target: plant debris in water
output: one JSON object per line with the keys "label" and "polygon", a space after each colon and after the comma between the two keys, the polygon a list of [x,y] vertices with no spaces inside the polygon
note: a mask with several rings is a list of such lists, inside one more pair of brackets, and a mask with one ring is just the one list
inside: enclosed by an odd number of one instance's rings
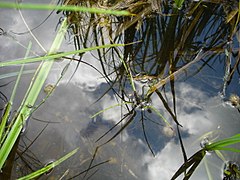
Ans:
{"label": "plant debris in water", "polygon": [[[60,57],[65,60],[78,62],[71,78],[73,78],[82,63],[95,68],[110,87],[98,98],[97,102],[110,92],[121,102],[120,106],[127,111],[113,126],[102,135],[98,137],[97,142],[109,134],[114,134],[95,149],[84,176],[87,177],[89,171],[95,167],[94,161],[103,145],[109,144],[125,130],[137,121],[141,122],[143,138],[152,154],[155,154],[152,145],[154,141],[150,139],[146,130],[146,123],[153,123],[162,126],[165,134],[170,137],[176,137],[181,149],[184,161],[182,165],[172,177],[173,180],[184,174],[184,179],[189,179],[205,156],[206,152],[224,149],[239,153],[236,149],[226,149],[229,144],[239,143],[238,135],[211,143],[206,137],[201,143],[201,149],[190,157],[186,153],[181,133],[183,128],[177,114],[176,80],[185,80],[195,76],[206,68],[215,71],[215,64],[221,64],[223,70],[222,87],[217,89],[225,99],[229,93],[228,91],[236,81],[234,77],[239,77],[239,34],[239,2],[234,0],[228,1],[215,0],[211,1],[205,0],[199,1],[177,0],[173,1],[155,0],[143,0],[139,1],[133,0],[109,0],[89,1],[65,0],[58,3],[64,6],[95,7],[107,10],[125,10],[130,12],[130,16],[119,16],[68,10],[58,10],[56,14],[63,14],[58,23],[67,22],[68,26],[68,39],[74,43],[75,48],[78,52],[72,57]],[[79,53],[81,49],[103,46],[111,43],[112,47],[96,48],[97,57],[101,68],[97,68],[82,60],[85,52]],[[229,161],[224,168],[224,179],[233,179],[239,178],[239,166],[234,162]],[[171,124],[152,103],[153,99],[163,105],[164,109],[171,119]],[[232,105],[239,110],[240,104],[240,97],[236,94],[232,94],[229,99]],[[55,85],[48,85],[42,90],[48,95],[55,89]],[[0,36],[8,36],[9,34],[0,28]],[[147,117],[155,113],[159,122]],[[143,90],[140,94],[136,88],[136,84],[140,85]],[[125,46],[121,48],[113,45],[124,42]],[[7,101],[7,97],[1,92],[1,100]],[[29,104],[30,110],[35,104]],[[137,177],[130,168],[133,177]],[[174,131],[173,124],[176,128],[176,136]],[[128,95],[130,90],[132,98]],[[77,176],[83,173],[78,173]]]}

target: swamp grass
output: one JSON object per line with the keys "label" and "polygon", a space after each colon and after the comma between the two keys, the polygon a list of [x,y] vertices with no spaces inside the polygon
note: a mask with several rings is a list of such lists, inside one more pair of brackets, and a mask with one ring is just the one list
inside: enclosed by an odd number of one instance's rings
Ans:
{"label": "swamp grass", "polygon": [[[15,143],[20,134],[21,130],[31,114],[32,109],[35,105],[35,103],[44,83],[47,77],[52,65],[54,61],[55,60],[51,60],[51,61],[42,62],[39,66],[35,74],[23,100],[18,110],[18,113],[16,113],[11,121],[11,125],[6,132],[3,132],[4,136],[6,136],[5,138],[1,140],[2,144],[0,150],[0,169],[2,169],[5,162]],[[59,48],[61,44],[67,28],[67,25],[66,20],[62,25],[59,32],[58,32],[50,50],[50,54],[54,52]],[[7,118],[6,119],[2,119],[2,122],[6,122],[10,117],[10,112],[3,118]],[[6,125],[7,124],[5,124],[4,129]]]}
{"label": "swamp grass", "polygon": [[[171,6],[171,2],[161,1],[157,9],[151,9],[151,2],[143,5],[132,2],[132,8],[127,9],[132,13],[136,14],[132,20],[128,17],[120,19],[112,17],[111,19],[94,15],[86,19],[90,21],[87,24],[93,28],[93,35],[96,39],[90,43],[95,44],[104,43],[104,38],[103,34],[107,32],[110,39],[113,43],[124,41],[125,43],[138,42],[124,47],[123,56],[124,62],[122,62],[121,51],[113,47],[112,54],[117,54],[118,58],[113,56],[111,61],[106,60],[108,53],[104,51],[99,51],[99,59],[102,64],[108,64],[115,69],[108,71],[106,66],[102,65],[103,70],[105,77],[115,73],[116,78],[112,80],[108,77],[107,79],[110,86],[107,92],[112,91],[123,101],[119,104],[125,106],[129,113],[129,119],[112,138],[114,138],[129,125],[132,123],[135,116],[135,112],[128,107],[127,92],[130,85],[135,97],[139,97],[134,89],[133,82],[137,79],[151,81],[148,92],[142,95],[147,99],[151,98],[152,94],[156,93],[166,109],[177,124],[178,135],[185,163],[189,165],[187,156],[185,152],[180,133],[181,124],[178,122],[175,92],[175,81],[184,75],[188,78],[198,74],[203,69],[208,67],[213,70],[213,64],[218,62],[217,58],[222,57],[224,60],[223,66],[226,70],[222,89],[218,90],[224,95],[227,88],[232,82],[232,78],[233,74],[239,74],[238,66],[239,62],[238,60],[231,61],[229,54],[237,53],[237,49],[233,49],[233,41],[239,30],[239,3],[233,1],[227,2],[216,1],[212,2],[208,1],[189,2],[185,1],[174,1],[175,5]],[[77,34],[81,31],[85,36],[75,36],[74,40],[76,49],[83,45],[88,46],[86,40],[90,35],[88,26],[85,30],[79,22],[71,21],[71,32]],[[172,94],[172,107],[169,106],[169,101],[165,98],[164,92],[169,83]],[[194,164],[194,168],[189,172],[193,172],[205,155],[206,149],[203,149],[196,154],[202,157]],[[65,13],[65,15],[78,20],[87,16],[80,14],[69,14]],[[105,134],[98,139],[100,139],[120,124],[127,116],[123,116],[123,118]],[[98,28],[100,19],[106,20],[103,28]],[[112,22],[118,22],[121,26],[114,26]],[[109,4],[109,9],[117,6]],[[144,11],[138,10],[145,7]],[[115,37],[113,32],[118,32]],[[184,166],[186,171],[188,166]],[[236,139],[235,143],[239,143]]]}
{"label": "swamp grass", "polygon": [[[233,75],[239,73],[238,67],[239,61],[231,61],[231,54],[236,53],[232,41],[239,29],[239,5],[231,1],[229,3],[217,1],[213,3],[206,1],[191,2],[180,0],[175,0],[172,4],[166,1],[158,1],[158,9],[153,9],[152,2],[143,3],[139,3],[129,0],[130,4],[120,4],[121,0],[115,4],[98,4],[99,9],[90,7],[88,12],[95,12],[90,14],[86,13],[83,7],[87,5],[87,2],[75,1],[67,1],[73,4],[66,4],[55,6],[34,6],[26,4],[12,4],[0,3],[0,6],[12,8],[32,8],[53,9],[57,10],[67,17],[68,23],[67,33],[74,36],[75,51],[59,53],[56,49],[48,55],[44,57],[31,58],[19,61],[9,61],[0,63],[1,67],[15,64],[26,63],[30,63],[36,61],[47,61],[52,62],[57,58],[63,58],[72,54],[77,54],[81,57],[77,60],[81,63],[82,53],[95,49],[98,53],[98,57],[102,67],[104,77],[109,85],[109,89],[100,98],[109,91],[113,91],[123,102],[118,104],[128,109],[128,113],[114,125],[111,129],[101,136],[98,140],[102,138],[125,120],[126,123],[108,140],[104,144],[108,143],[115,138],[133,122],[136,115],[136,107],[140,107],[146,110],[151,109],[157,112],[155,108],[145,104],[151,98],[153,94],[157,94],[160,103],[162,103],[176,125],[184,161],[183,165],[179,169],[172,178],[173,180],[184,173],[185,179],[189,179],[208,151],[226,150],[239,153],[239,150],[228,148],[228,145],[239,143],[239,135],[221,140],[208,145],[188,158],[184,148],[181,136],[181,125],[177,117],[177,111],[175,89],[176,80],[187,74],[186,78],[193,76],[200,72],[203,68],[207,67],[212,68],[211,64],[216,62],[220,54],[224,61],[225,74],[223,86],[221,91],[224,96],[228,86],[231,84]],[[148,90],[139,95],[134,84],[138,80],[144,80],[145,78],[149,81]],[[147,136],[147,132],[145,132],[144,115],[141,110],[141,121],[145,140],[150,151],[154,154]],[[172,107],[164,93],[169,84],[172,97]],[[130,85],[135,101],[128,101],[128,91]],[[92,164],[97,153],[98,147],[97,147],[85,176],[88,172],[88,170],[93,168]],[[24,107],[29,111],[30,107],[34,107],[34,102],[29,103],[25,103]],[[111,16],[101,14],[103,11],[112,14]],[[124,14],[117,14],[119,10],[128,10],[123,12]],[[95,37],[92,42],[87,41],[91,36]],[[112,16],[112,15],[134,15],[132,16]],[[109,78],[113,73],[116,78],[114,79]],[[64,24],[65,20],[60,19],[59,22]],[[118,46],[123,46],[124,50],[118,49]],[[29,115],[28,111],[27,116],[18,119],[26,119]],[[85,26],[81,23],[84,18]],[[106,8],[112,9],[107,12]],[[105,110],[94,114],[97,115]],[[106,41],[106,31],[108,36]],[[15,138],[19,135],[14,134]],[[161,116],[161,112],[157,115]],[[17,127],[21,127],[21,123]]]}
{"label": "swamp grass", "polygon": [[[99,47],[93,47],[83,50],[76,51],[65,53],[60,54],[56,54],[61,45],[68,28],[67,18],[65,18],[60,27],[53,42],[52,46],[46,56],[42,57],[26,59],[16,61],[2,62],[0,66],[3,67],[3,66],[16,65],[36,62],[37,61],[42,61],[34,75],[32,81],[18,110],[16,114],[12,118],[11,122],[11,126],[5,131],[10,114],[12,104],[14,100],[14,96],[16,92],[16,88],[21,76],[24,66],[20,69],[19,75],[10,100],[5,107],[4,114],[1,120],[1,125],[0,129],[1,134],[0,163],[0,169],[2,169],[4,164],[18,137],[24,125],[33,112],[35,106],[35,103],[46,79],[47,78],[52,66],[55,59],[53,58],[59,58],[67,55],[79,53],[87,52],[91,50],[95,50],[98,48],[103,48],[108,46],[106,45]],[[0,5],[1,8],[35,9],[48,10],[52,9],[57,10],[79,11],[97,13],[110,13],[120,15],[129,15],[129,13],[125,11],[108,11],[94,8],[90,8],[70,6],[43,5],[30,4],[26,4],[8,3],[1,2]],[[23,177],[23,179],[31,179],[42,174],[55,166],[59,164],[71,156],[76,153],[76,149],[62,158],[57,161],[52,163],[44,168],[29,175],[30,176]],[[109,47],[117,45],[113,44]]]}

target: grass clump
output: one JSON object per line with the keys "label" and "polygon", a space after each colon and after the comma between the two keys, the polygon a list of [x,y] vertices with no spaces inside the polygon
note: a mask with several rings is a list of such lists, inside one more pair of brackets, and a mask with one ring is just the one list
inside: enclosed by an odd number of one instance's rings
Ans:
{"label": "grass clump", "polygon": [[[1,120],[0,129],[0,169],[2,170],[6,161],[16,142],[24,126],[28,120],[32,113],[32,112],[36,110],[36,101],[38,98],[40,92],[43,87],[44,83],[48,76],[54,61],[58,58],[79,53],[87,52],[93,50],[112,47],[117,46],[121,46],[124,44],[113,44],[87,48],[76,51],[57,53],[66,35],[69,24],[66,17],[62,22],[50,49],[45,56],[41,57],[28,58],[30,47],[29,48],[24,59],[20,60],[12,61],[0,62],[0,68],[7,66],[23,64],[18,77],[13,91],[10,100],[6,103],[4,114]],[[74,6],[58,5],[32,4],[28,4],[22,3],[23,4],[4,2],[0,2],[0,8],[15,8],[20,9],[43,10],[57,10],[78,11],[94,13],[99,13],[121,15],[131,15],[126,11],[121,11],[105,10],[94,8],[78,7]],[[16,91],[18,83],[19,84],[21,75],[23,72],[24,64],[37,62],[37,60],[41,62],[34,75],[29,87],[21,104],[19,108],[12,118],[10,117],[11,107],[14,102],[14,98]],[[36,177],[42,174],[57,165],[61,163],[68,158],[77,152],[77,149],[76,149],[60,159],[37,171],[27,176],[19,179],[31,179]],[[6,123],[9,121],[10,122],[10,126]]]}

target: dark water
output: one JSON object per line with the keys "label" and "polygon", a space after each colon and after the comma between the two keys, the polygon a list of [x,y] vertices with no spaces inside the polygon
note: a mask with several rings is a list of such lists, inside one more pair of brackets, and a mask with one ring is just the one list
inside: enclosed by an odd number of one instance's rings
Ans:
{"label": "dark water", "polygon": [[[130,179],[169,180],[184,161],[177,132],[177,126],[167,109],[166,104],[177,117],[178,122],[183,126],[179,128],[188,158],[201,148],[200,144],[204,139],[211,142],[232,136],[238,133],[240,125],[239,112],[228,100],[231,94],[240,94],[239,87],[239,74],[237,69],[227,85],[224,79],[227,66],[226,51],[230,42],[227,36],[219,38],[215,34],[229,32],[228,26],[226,32],[217,30],[225,26],[216,26],[221,23],[221,9],[212,4],[205,4],[202,14],[195,12],[187,17],[181,14],[184,10],[180,11],[180,15],[167,17],[155,14],[144,20],[140,32],[131,27],[122,34],[116,41],[128,43],[143,40],[126,49],[122,47],[117,50],[124,53],[124,58],[128,58],[134,76],[147,74],[156,77],[160,75],[166,76],[170,67],[179,68],[195,58],[201,49],[214,51],[210,49],[221,45],[219,52],[211,56],[207,56],[176,76],[176,81],[169,83],[159,88],[166,102],[162,101],[156,93],[151,94],[150,103],[168,122],[172,127],[167,126],[163,119],[152,110],[135,108],[136,115],[132,121],[118,136],[98,150],[92,166],[97,165],[85,173],[79,174],[87,169],[97,147],[106,142],[118,132],[130,119],[123,121],[115,128],[97,142],[95,141],[122,119],[134,106],[124,104],[123,96],[118,97],[114,91],[108,91],[109,85],[99,72],[88,65],[81,63],[73,77],[71,77],[78,63],[72,62],[66,74],[57,87],[55,92],[33,113],[24,133],[22,134],[12,173],[12,179],[25,175],[42,167],[49,162],[58,159],[75,148],[79,147],[79,152],[54,169],[49,176],[44,175],[39,179],[71,179]],[[3,42],[0,46],[2,54],[0,61],[22,58],[26,50],[22,45],[26,46],[30,40],[34,43],[32,50],[38,55],[45,54],[29,34],[16,35],[12,31],[25,33],[26,29],[17,10],[1,10],[1,28],[8,33],[0,37]],[[113,50],[105,54],[104,67],[99,57],[99,52],[93,51],[84,54],[82,60],[92,65],[102,73],[111,73],[110,78],[119,80],[113,86],[116,92],[123,93],[125,100],[130,100],[134,92],[130,85],[125,72],[117,71],[114,66],[120,66],[121,62]],[[191,179],[221,179],[223,166],[225,161],[240,161],[238,153],[222,152],[224,159],[222,159],[214,152],[208,154],[194,173]],[[46,50],[50,47],[56,33],[55,29],[61,15],[53,13],[47,21],[33,32]],[[30,27],[37,27],[50,12],[44,11],[22,11],[25,19]],[[56,63],[45,85],[54,84],[69,60],[65,60],[62,62]],[[24,75],[18,91],[15,108],[19,105],[31,78],[31,73]],[[18,71],[19,67],[5,67],[0,69],[1,73],[1,85],[15,79],[15,77],[2,78],[5,73]],[[136,91],[139,95],[146,93],[147,81],[134,79]],[[239,55],[235,56],[239,47],[237,38],[235,35],[232,40],[233,52],[231,59],[232,66],[237,62]],[[66,38],[61,51],[74,50],[73,36]],[[183,30],[197,22],[193,19],[200,15],[199,22],[209,18],[202,31],[200,31],[201,24],[190,30]],[[13,82],[0,88],[1,92],[10,97]],[[89,34],[89,44],[94,46],[94,31]],[[107,29],[102,28],[106,44],[109,42]],[[162,13],[172,13],[171,8],[166,8]],[[45,97],[46,93],[42,90],[39,101]],[[26,68],[31,70],[37,65],[26,65]],[[92,118],[94,114],[106,108],[102,113]],[[180,22],[190,23],[186,26]],[[215,8],[216,11],[212,12],[210,8]],[[100,100],[95,102],[106,92]],[[110,58],[115,58],[112,63]],[[216,16],[220,16],[216,21]]]}

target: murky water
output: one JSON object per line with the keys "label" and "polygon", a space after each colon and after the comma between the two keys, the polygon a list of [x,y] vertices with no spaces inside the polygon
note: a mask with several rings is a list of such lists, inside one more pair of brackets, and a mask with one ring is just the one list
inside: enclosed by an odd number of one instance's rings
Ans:
{"label": "murky water", "polygon": [[[201,144],[223,139],[239,133],[240,122],[239,111],[226,101],[232,93],[239,95],[239,72],[235,73],[227,86],[224,80],[226,65],[222,59],[226,58],[223,52],[216,53],[212,58],[206,57],[184,70],[175,77],[177,81],[170,80],[164,85],[159,88],[161,95],[154,93],[150,96],[150,100],[146,101],[147,105],[154,108],[146,107],[144,98],[141,106],[135,102],[134,91],[121,68],[114,69],[121,66],[121,62],[114,53],[116,51],[107,52],[104,66],[98,56],[99,52],[93,51],[83,54],[82,60],[92,65],[95,69],[86,64],[81,64],[75,73],[77,62],[72,62],[67,72],[54,92],[32,115],[22,135],[12,172],[12,179],[20,177],[40,168],[50,162],[58,159],[75,148],[79,147],[78,153],[58,166],[48,175],[44,175],[39,179],[88,179],[130,179],[169,180],[184,161],[178,136],[176,123],[168,109],[169,107],[181,125],[180,130],[185,150],[188,157],[201,149]],[[142,40],[142,43],[137,43],[128,49],[118,48],[118,52],[125,51],[124,57],[128,58],[134,78],[135,87],[139,97],[143,97],[148,90],[146,86],[164,76],[169,69],[180,68],[197,56],[202,47],[207,49],[212,48],[206,41],[214,41],[210,38],[204,41],[203,39],[214,34],[208,31],[214,23],[209,23],[203,31],[192,31],[197,34],[194,38],[189,29],[183,32],[191,35],[181,36],[179,32],[170,32],[171,28],[178,29],[177,20],[172,16],[168,17],[155,15],[144,21],[141,27],[141,31],[131,32],[131,27],[123,33],[125,37],[120,37],[119,41],[129,42]],[[33,51],[40,55],[44,53],[29,34],[18,35],[13,33],[25,32],[26,28],[23,23],[17,10],[0,10],[1,26],[7,34],[0,37],[5,43],[0,44],[2,55],[0,61],[10,60],[24,57],[25,49],[22,45],[27,46],[29,40],[33,41]],[[239,154],[222,151],[224,160],[215,152],[209,152],[191,178],[196,180],[205,179],[222,179],[224,161],[240,162]],[[53,13],[47,21],[33,32],[46,50],[49,48],[55,35],[55,29],[61,15]],[[22,11],[25,19],[30,27],[37,27],[50,12],[44,11]],[[55,63],[51,73],[45,84],[46,87],[55,83],[69,60]],[[15,110],[19,105],[31,78],[31,72],[24,76],[18,91]],[[66,37],[62,51],[74,50],[73,37]],[[109,90],[109,83],[102,76],[106,71],[110,78],[119,80],[112,86],[116,91]],[[9,97],[14,83],[10,83],[6,86],[0,87],[1,92]],[[17,71],[19,67],[0,68],[1,75]],[[16,76],[1,79],[1,85],[12,81]],[[233,48],[239,48],[237,38],[233,37]],[[47,91],[42,90],[38,103],[46,96]],[[112,140],[103,146],[95,153],[96,148],[110,139]],[[120,124],[100,139],[100,137],[110,130],[116,123]],[[151,31],[152,25],[156,31],[148,36],[147,32]],[[123,131],[119,131],[127,122],[131,122]],[[131,39],[127,39],[128,33],[136,34]],[[162,30],[168,21],[172,26]],[[27,65],[27,69],[31,70],[37,65]],[[232,56],[232,63],[236,62],[238,56]],[[90,169],[86,172],[94,155],[94,159]],[[94,39],[91,35],[89,40],[94,46]],[[193,18],[200,15],[196,12],[192,14]],[[101,110],[105,110],[96,116],[90,118]],[[206,4],[208,10],[214,5]],[[164,10],[166,14],[172,11],[168,9]],[[108,58],[116,58],[112,63]],[[206,17],[209,13],[203,13],[202,16]],[[106,42],[110,41],[105,33]],[[168,122],[170,126],[165,123],[162,117]],[[5,20],[11,18],[13,23]],[[119,121],[127,115],[126,120]],[[123,103],[129,99],[129,104]],[[146,32],[146,38],[142,37]],[[225,95],[221,95],[224,89]],[[97,68],[102,74],[97,72]],[[239,149],[240,145],[235,146]]]}

